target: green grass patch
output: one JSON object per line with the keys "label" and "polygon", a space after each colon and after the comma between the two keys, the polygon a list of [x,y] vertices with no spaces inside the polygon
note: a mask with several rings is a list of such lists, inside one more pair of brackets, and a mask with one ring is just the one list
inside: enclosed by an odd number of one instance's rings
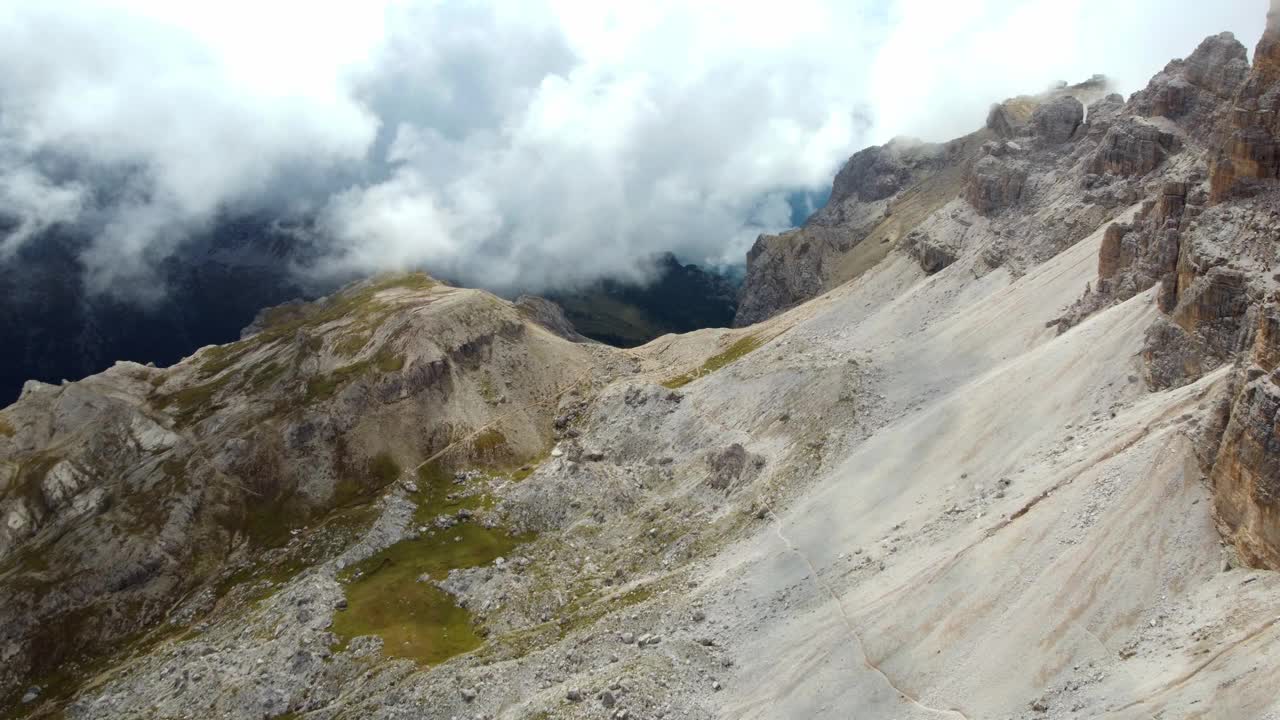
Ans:
{"label": "green grass patch", "polygon": [[387,485],[398,479],[401,471],[400,467],[389,453],[383,452],[379,452],[372,460],[370,466],[370,472],[383,486]]}
{"label": "green grass patch", "polygon": [[382,373],[399,372],[404,366],[406,361],[403,354],[396,354],[385,350],[374,357],[374,366]]}
{"label": "green grass patch", "polygon": [[306,388],[306,401],[326,400],[334,396],[339,389],[347,383],[376,371],[383,373],[399,371],[406,363],[403,355],[393,353],[385,348],[372,358],[360,361],[339,368],[327,374],[314,377],[308,380]]}
{"label": "green grass patch", "polygon": [[283,374],[287,368],[283,364],[273,361],[259,368],[251,375],[248,386],[251,391],[255,393],[261,392],[275,383]]}
{"label": "green grass patch", "polygon": [[662,383],[666,387],[674,389],[681,387],[697,379],[710,374],[732,363],[760,347],[764,341],[751,334],[742,338],[732,344],[724,351],[706,360],[701,367],[693,371],[672,378]]}
{"label": "green grass patch", "polygon": [[339,577],[346,585],[347,609],[336,613],[332,629],[339,639],[338,649],[343,649],[354,637],[376,635],[383,638],[383,654],[431,665],[478,647],[483,643],[473,624],[471,614],[432,582],[422,582],[419,578],[444,579],[450,570],[482,565],[508,554],[518,545],[532,537],[511,535],[473,523],[464,523],[446,530],[438,530],[414,540],[402,541],[347,569]]}
{"label": "green grass patch", "polygon": [[289,542],[291,530],[302,525],[305,520],[305,514],[299,509],[298,504],[290,494],[282,494],[278,496],[250,498],[246,503],[244,513],[239,526],[257,547],[277,547]]}
{"label": "green grass patch", "polygon": [[367,325],[375,327],[383,321],[390,308],[374,299],[378,293],[386,290],[400,288],[418,291],[427,291],[439,284],[422,273],[410,273],[384,278],[366,285],[339,292],[324,300],[304,305],[287,305],[267,310],[264,316],[263,329],[254,337],[262,341],[269,342],[291,336],[300,329],[307,328],[314,329],[331,322],[345,318],[362,321]]}
{"label": "green grass patch", "polygon": [[461,509],[476,510],[486,508],[492,504],[492,499],[482,493],[466,493],[466,485],[455,483],[454,475],[441,460],[434,460],[416,470],[418,491],[414,499],[417,504],[415,515],[415,524],[430,524],[438,515],[455,513]]}
{"label": "green grass patch", "polygon": [[608,613],[620,610],[646,601],[652,597],[654,590],[652,586],[646,585],[628,591],[616,596],[606,596],[602,593],[592,592],[568,605],[562,610],[558,621],[561,637],[565,636],[577,630],[593,625]]}
{"label": "green grass patch", "polygon": [[369,342],[371,335],[368,333],[355,333],[344,337],[335,344],[334,349],[334,353],[342,357],[352,357],[358,354]]}
{"label": "green grass patch", "polygon": [[504,434],[495,428],[489,428],[476,435],[471,441],[472,450],[477,454],[484,455],[490,455],[507,448],[507,440]]}
{"label": "green grass patch", "polygon": [[203,353],[203,361],[200,366],[199,375],[206,379],[217,375],[232,366],[248,354],[256,345],[247,339],[229,344],[212,347]]}
{"label": "green grass patch", "polygon": [[324,400],[333,396],[341,383],[340,378],[333,375],[323,375],[309,379],[306,386],[306,401],[313,401]]}
{"label": "green grass patch", "polygon": [[8,487],[0,488],[0,501],[12,497],[26,497],[30,503],[37,507],[41,507],[43,502],[40,485],[46,475],[62,458],[45,452],[37,452],[19,463],[14,481]]}
{"label": "green grass patch", "polygon": [[214,381],[181,389],[172,393],[161,395],[156,398],[156,404],[159,408],[173,410],[175,418],[180,425],[189,425],[203,419],[213,412],[216,408],[213,402],[214,398],[233,378],[235,374],[228,374]]}
{"label": "green grass patch", "polygon": [[285,545],[277,549],[255,554],[255,561],[223,576],[215,585],[216,596],[222,598],[235,587],[248,583],[254,583],[243,599],[256,603],[270,597],[305,569],[313,567],[346,548],[373,524],[380,512],[375,504],[367,503],[331,512],[321,521],[306,531],[307,543]]}

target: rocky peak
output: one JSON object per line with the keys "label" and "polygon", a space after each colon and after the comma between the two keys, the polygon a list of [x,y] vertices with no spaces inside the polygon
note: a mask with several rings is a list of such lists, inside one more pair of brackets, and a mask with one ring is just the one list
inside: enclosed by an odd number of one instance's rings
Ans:
{"label": "rocky peak", "polygon": [[1220,142],[1216,136],[1229,99],[1235,94],[1249,73],[1246,48],[1230,33],[1221,33],[1205,39],[1188,58],[1172,61],[1141,90],[1133,95],[1129,105],[1135,115],[1148,118],[1160,117],[1170,119],[1210,147]]}
{"label": "rocky peak", "polygon": [[884,199],[898,192],[911,177],[913,171],[937,158],[937,146],[906,138],[897,138],[882,146],[869,147],[854,154],[842,167],[834,179],[829,204],[835,205],[854,197],[863,202],[871,202]]}
{"label": "rocky peak", "polygon": [[1182,74],[1186,81],[1202,89],[1207,90],[1224,99],[1231,96],[1248,74],[1249,67],[1247,50],[1230,31],[1207,37],[1184,62],[1174,61],[1169,67],[1181,66]]}
{"label": "rocky peak", "polygon": [[1273,180],[1280,176],[1280,58],[1280,0],[1271,0],[1266,29],[1256,48],[1252,68],[1233,100],[1227,131],[1211,171],[1211,201],[1220,202],[1234,195],[1248,194],[1258,189],[1258,181]]}

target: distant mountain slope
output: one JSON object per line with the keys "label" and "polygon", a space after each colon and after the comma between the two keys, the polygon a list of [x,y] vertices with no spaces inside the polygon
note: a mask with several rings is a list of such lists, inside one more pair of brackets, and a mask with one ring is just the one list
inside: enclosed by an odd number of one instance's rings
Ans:
{"label": "distant mountain slope", "polygon": [[306,254],[298,235],[262,217],[223,221],[208,233],[194,238],[180,254],[160,265],[157,281],[167,288],[162,301],[142,306],[132,299],[90,294],[84,290],[78,256],[86,239],[66,229],[54,229],[26,245],[16,258],[0,264],[0,340],[8,350],[0,356],[0,406],[13,402],[26,379],[53,382],[78,379],[102,370],[119,359],[170,365],[203,345],[233,341],[261,308],[299,297],[313,296],[329,288],[304,288],[288,271],[289,260]]}
{"label": "distant mountain slope", "polygon": [[650,285],[635,285],[609,280],[602,281],[593,287],[573,293],[550,293],[548,297],[563,307],[566,315],[580,333],[596,340],[620,347],[638,346],[664,334],[688,332],[708,327],[727,327],[732,323],[736,308],[737,287],[725,276],[704,270],[695,265],[683,265],[670,253],[658,260],[658,274]]}
{"label": "distant mountain slope", "polygon": [[[331,283],[303,282],[290,269],[313,253],[306,233],[265,216],[221,220],[208,232],[191,239],[180,252],[160,265],[157,280],[167,289],[162,300],[150,304],[104,295],[88,295],[82,285],[78,255],[87,239],[58,228],[28,244],[15,259],[0,266],[0,340],[10,351],[0,355],[0,407],[14,401],[26,380],[56,383],[98,373],[120,359],[169,366],[204,345],[233,341],[260,309],[291,300],[313,298],[337,288]],[[659,272],[653,284],[645,286],[606,280],[578,293],[552,294],[581,333],[595,340],[623,347],[637,346],[663,334],[730,325],[736,309],[736,287],[723,277],[677,261],[670,253],[659,260]]]}

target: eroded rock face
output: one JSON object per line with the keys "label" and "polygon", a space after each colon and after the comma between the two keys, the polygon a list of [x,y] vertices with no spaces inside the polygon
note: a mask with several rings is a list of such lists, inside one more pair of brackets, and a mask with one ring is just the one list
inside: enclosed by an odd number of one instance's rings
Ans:
{"label": "eroded rock face", "polygon": [[988,215],[1008,207],[1017,202],[1021,196],[1027,177],[1026,170],[1018,164],[992,155],[987,155],[975,164],[965,183],[964,196],[967,202],[981,214]]}
{"label": "eroded rock face", "polygon": [[1070,141],[1084,122],[1085,111],[1082,103],[1074,97],[1067,95],[1052,100],[1043,104],[1036,109],[1031,118],[1032,134],[1040,141],[1047,144],[1060,144]]}
{"label": "eroded rock face", "polygon": [[896,141],[883,146],[870,147],[856,153],[843,165],[833,181],[830,203],[837,204],[855,197],[862,202],[872,202],[885,199],[899,191],[911,178],[913,173],[932,156],[928,146],[908,141]]}
{"label": "eroded rock face", "polygon": [[1264,376],[1247,383],[1236,399],[1211,477],[1218,523],[1223,534],[1234,546],[1245,563],[1256,566],[1280,569],[1280,387],[1272,376]]}
{"label": "eroded rock face", "polygon": [[1253,350],[1253,361],[1265,372],[1270,373],[1280,366],[1280,308],[1272,304],[1261,309],[1258,313],[1258,324],[1255,334],[1255,342]]}
{"label": "eroded rock face", "polygon": [[827,267],[852,239],[830,231],[816,230],[801,235],[801,231],[776,235],[760,235],[747,255],[747,276],[742,289],[734,322],[734,326],[745,326],[764,320],[804,299],[821,293],[825,285]]}
{"label": "eroded rock face", "polygon": [[1213,164],[1211,175],[1211,201],[1220,202],[1233,196],[1252,193],[1257,187],[1257,181],[1275,180],[1280,174],[1280,97],[1277,87],[1280,82],[1280,9],[1273,0],[1265,31],[1255,51],[1253,66],[1248,76],[1233,98],[1227,136]]}
{"label": "eroded rock face", "polygon": [[1224,103],[1228,102],[1237,91],[1249,73],[1246,48],[1230,33],[1221,33],[1204,40],[1188,58],[1171,62],[1149,82],[1148,86],[1134,95],[1133,105],[1138,114],[1147,117],[1163,117],[1187,122],[1191,126],[1201,128],[1223,110]]}
{"label": "eroded rock face", "polygon": [[904,239],[904,247],[907,253],[917,261],[926,273],[931,274],[938,272],[954,263],[957,259],[956,255],[953,250],[930,237],[926,232],[915,230]]}
{"label": "eroded rock face", "polygon": [[584,342],[588,339],[579,334],[567,317],[563,309],[557,303],[537,296],[523,295],[516,299],[516,307],[534,322],[561,337],[574,342]]}
{"label": "eroded rock face", "polygon": [[1093,173],[1129,176],[1147,175],[1161,165],[1167,156],[1178,151],[1179,143],[1175,136],[1137,118],[1128,118],[1112,125],[1090,160],[1090,169]]}
{"label": "eroded rock face", "polygon": [[[909,234],[957,198],[983,216],[994,216],[1022,200],[1036,172],[1053,169],[1077,147],[1071,141],[1087,136],[1084,102],[1096,103],[1102,117],[1110,116],[1124,104],[1118,96],[1108,99],[1106,77],[1096,76],[1083,83],[1058,88],[1040,95],[1015,97],[993,106],[982,129],[951,142],[936,144],[900,139],[855,153],[836,176],[828,204],[807,220],[803,227],[779,235],[761,235],[748,254],[747,269],[734,326],[742,326],[758,322],[853,279],[885,257]],[[1027,252],[1016,244],[982,253],[986,265],[991,268],[1014,256],[1019,263],[1045,259],[1038,248]],[[1078,230],[1053,221],[1035,229],[1036,234],[1057,237],[1062,244],[1081,237]],[[956,248],[963,244],[949,232],[928,232],[940,241],[937,248]],[[928,253],[925,263],[934,268],[947,261],[940,254]]]}

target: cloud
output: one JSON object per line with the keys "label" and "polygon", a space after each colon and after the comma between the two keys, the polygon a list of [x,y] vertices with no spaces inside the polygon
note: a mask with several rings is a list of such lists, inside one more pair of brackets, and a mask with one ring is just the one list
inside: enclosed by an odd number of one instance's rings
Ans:
{"label": "cloud", "polygon": [[[220,3],[217,15],[187,3],[99,3],[70,1],[55,3],[12,3],[0,10],[0,164],[6,178],[0,187],[45,187],[47,202],[14,203],[15,194],[0,194],[6,212],[22,217],[21,229],[50,220],[49,210],[61,210],[56,220],[74,214],[90,224],[95,239],[86,257],[92,286],[106,288],[144,273],[149,263],[171,252],[191,230],[212,218],[220,208],[264,192],[286,172],[300,168],[323,173],[333,164],[361,161],[377,130],[379,120],[355,99],[352,73],[366,49],[382,37],[379,27],[358,38],[360,22],[318,24],[326,39],[284,46],[305,7],[298,5],[294,14],[264,18],[247,3]],[[90,204],[70,202],[82,178],[23,180],[42,173],[41,157],[73,163],[79,176],[99,178]],[[10,250],[31,237],[27,231],[4,240]]]}
{"label": "cloud", "polygon": [[136,288],[156,261],[182,250],[182,240],[228,209],[288,208],[316,213],[328,252],[311,271],[323,275],[422,266],[469,283],[500,289],[540,289],[590,281],[601,276],[644,277],[648,257],[667,249],[697,263],[737,263],[757,233],[787,227],[796,191],[821,191],[850,152],[903,133],[937,141],[973,130],[993,100],[1105,71],[1133,91],[1173,56],[1186,55],[1205,34],[1232,28],[1250,45],[1261,31],[1266,3],[1068,0],[999,0],[747,3],[722,1],[633,3],[556,0],[488,4],[464,0],[384,0],[360,3],[100,1],[68,0],[57,3],[14,3],[0,9],[0,216],[16,218],[0,238],[0,262],[55,222],[76,222],[95,238],[84,258],[91,289]]}
{"label": "cloud", "polygon": [[909,135],[937,141],[958,136],[979,127],[991,103],[1014,95],[1036,93],[1059,81],[1079,82],[1098,72],[1107,75],[1119,91],[1127,94],[1139,89],[1171,59],[1187,56],[1206,36],[1230,29],[1250,50],[1262,34],[1268,0],[1232,0],[1228,2],[1145,0],[962,0],[941,3],[931,0],[896,0],[888,13],[893,29],[877,52],[870,74],[877,121],[869,140],[881,144],[896,135]]}

